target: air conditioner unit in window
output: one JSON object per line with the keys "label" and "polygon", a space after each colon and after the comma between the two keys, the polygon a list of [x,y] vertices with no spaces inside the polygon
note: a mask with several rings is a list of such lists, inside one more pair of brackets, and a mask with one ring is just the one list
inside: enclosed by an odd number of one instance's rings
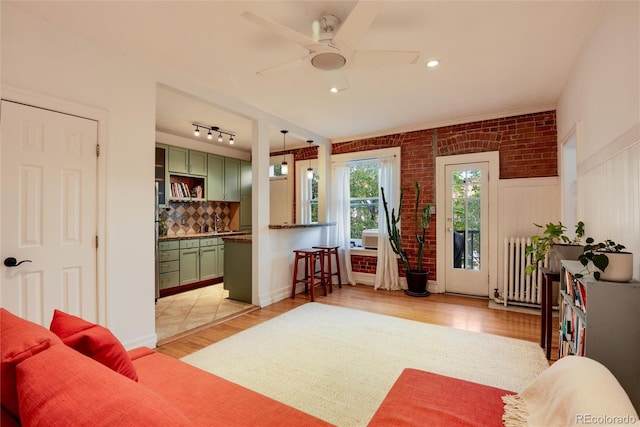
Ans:
{"label": "air conditioner unit in window", "polygon": [[378,229],[366,229],[362,231],[362,246],[366,249],[377,249],[378,245]]}

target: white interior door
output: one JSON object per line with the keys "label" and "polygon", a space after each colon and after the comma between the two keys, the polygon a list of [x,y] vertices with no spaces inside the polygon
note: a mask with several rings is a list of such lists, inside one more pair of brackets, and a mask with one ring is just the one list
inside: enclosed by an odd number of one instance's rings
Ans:
{"label": "white interior door", "polygon": [[[98,302],[96,263],[97,209],[97,122],[91,120],[3,100],[0,112],[0,163],[1,171],[0,198],[2,202],[0,228],[2,269],[0,289],[1,305],[14,313],[47,327],[55,307],[96,323]],[[6,266],[7,258],[15,258],[19,264],[23,260],[31,261],[11,267]]]}
{"label": "white interior door", "polygon": [[445,196],[446,216],[445,250],[446,279],[445,284],[446,292],[451,292],[472,295],[487,296],[489,287],[488,216],[488,180],[489,162],[480,162],[478,163],[454,164],[445,166],[446,198]]}

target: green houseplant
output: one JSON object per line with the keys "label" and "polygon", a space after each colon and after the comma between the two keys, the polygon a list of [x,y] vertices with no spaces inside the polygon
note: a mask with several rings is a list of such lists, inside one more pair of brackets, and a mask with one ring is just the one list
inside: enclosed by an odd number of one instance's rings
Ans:
{"label": "green houseplant", "polygon": [[549,266],[551,271],[560,272],[560,259],[577,259],[582,251],[582,247],[581,242],[585,232],[583,221],[578,221],[575,227],[575,237],[572,239],[565,235],[567,227],[560,222],[556,223],[549,223],[544,226],[534,223],[535,226],[544,230],[542,235],[536,235],[531,237],[531,245],[527,246],[525,250],[525,256],[532,256],[532,262],[525,267],[525,272],[530,275],[536,270],[539,261],[543,261],[548,254],[549,256]]}
{"label": "green houseplant", "polygon": [[403,191],[401,188],[397,215],[395,208],[392,208],[390,215],[383,187],[381,189],[389,239],[393,251],[398,255],[405,269],[407,279],[408,289],[405,293],[412,296],[428,296],[429,292],[426,289],[428,275],[428,271],[423,270],[423,263],[424,247],[426,235],[426,230],[429,226],[431,221],[431,204],[427,204],[421,210],[419,206],[420,194],[420,186],[417,180],[414,184],[416,189],[416,196],[414,210],[414,234],[417,244],[417,255],[416,268],[412,268],[406,252],[403,248],[401,231],[398,225],[400,221],[403,199]]}
{"label": "green houseplant", "polygon": [[[586,268],[587,272],[591,272],[589,265],[593,265],[596,269],[593,273],[593,277],[597,280],[603,280],[619,282],[627,282],[632,278],[633,272],[633,253],[623,251],[625,246],[608,239],[603,242],[595,243],[595,239],[588,237],[583,252],[578,258],[581,264]],[[582,277],[584,274],[576,274],[576,277]]]}

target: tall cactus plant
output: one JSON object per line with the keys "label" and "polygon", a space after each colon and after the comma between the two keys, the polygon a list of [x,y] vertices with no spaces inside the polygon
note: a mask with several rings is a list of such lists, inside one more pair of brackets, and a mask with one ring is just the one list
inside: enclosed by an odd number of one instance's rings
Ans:
{"label": "tall cactus plant", "polygon": [[400,196],[398,210],[396,215],[395,208],[392,208],[390,217],[383,186],[381,190],[390,244],[394,252],[398,254],[404,266],[406,271],[410,271],[423,272],[422,266],[426,234],[426,230],[429,226],[431,221],[431,203],[421,209],[419,208],[420,190],[420,185],[416,180],[415,185],[416,191],[416,197],[414,209],[414,232],[418,247],[416,270],[411,268],[406,252],[402,246],[402,238],[400,229],[398,225],[401,216],[403,197],[403,190],[400,188]]}

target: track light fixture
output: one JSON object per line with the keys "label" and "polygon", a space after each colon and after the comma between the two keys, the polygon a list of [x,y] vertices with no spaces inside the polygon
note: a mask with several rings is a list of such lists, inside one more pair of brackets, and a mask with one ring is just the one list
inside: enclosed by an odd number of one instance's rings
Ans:
{"label": "track light fixture", "polygon": [[283,135],[283,161],[281,165],[281,174],[283,175],[287,175],[288,173],[288,166],[286,161],[284,152],[286,149],[286,143],[285,139],[288,132],[288,130],[280,130]]}
{"label": "track light fixture", "polygon": [[219,133],[217,138],[218,142],[223,142],[223,134],[229,136],[229,144],[234,144],[235,140],[235,136],[233,133],[220,130],[220,128],[216,126],[207,126],[196,123],[191,124],[195,127],[194,135],[199,138],[200,134],[200,128],[208,130],[207,137],[209,140],[213,139],[215,133]]}

